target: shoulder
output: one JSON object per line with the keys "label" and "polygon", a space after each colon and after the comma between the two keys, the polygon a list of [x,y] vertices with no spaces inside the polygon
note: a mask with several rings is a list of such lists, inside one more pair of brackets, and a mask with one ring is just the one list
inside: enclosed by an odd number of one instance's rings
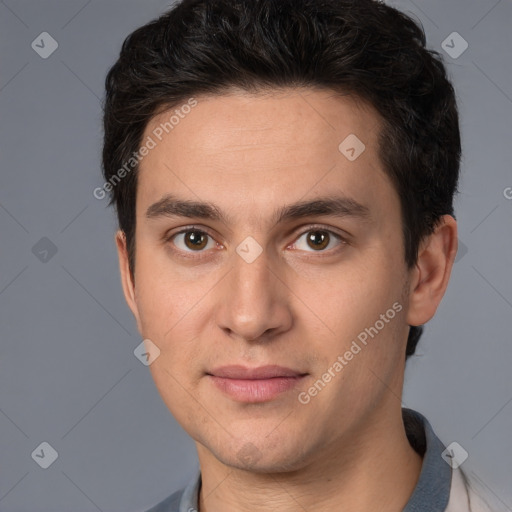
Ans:
{"label": "shoulder", "polygon": [[504,512],[509,509],[496,497],[490,493],[484,486],[479,483],[477,479],[470,477],[460,469],[454,469],[452,473],[452,480],[450,492],[450,497],[446,512]]}
{"label": "shoulder", "polygon": [[175,492],[161,502],[144,512],[197,512],[198,504],[199,490],[201,486],[201,474],[199,468],[195,475],[188,483],[185,487]]}
{"label": "shoulder", "polygon": [[144,512],[179,512],[179,507],[184,490],[184,488],[175,492],[165,499],[159,503]]}
{"label": "shoulder", "polygon": [[[505,512],[510,510],[503,500],[498,495],[491,491],[489,487],[482,483],[480,483],[480,479],[470,476],[469,477],[465,475],[467,484],[470,504],[470,508],[471,512]],[[507,495],[506,500],[510,499]]]}

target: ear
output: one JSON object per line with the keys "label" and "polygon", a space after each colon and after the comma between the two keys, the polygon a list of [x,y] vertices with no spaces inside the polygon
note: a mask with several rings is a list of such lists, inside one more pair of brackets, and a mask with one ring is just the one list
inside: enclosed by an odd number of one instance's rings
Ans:
{"label": "ear", "polygon": [[407,324],[415,326],[422,325],[430,320],[434,315],[447,287],[458,248],[457,223],[451,215],[444,215],[433,233],[420,243],[416,265],[411,272],[409,300],[409,307],[407,317]]}
{"label": "ear", "polygon": [[139,331],[140,333],[140,322],[138,310],[136,302],[135,285],[129,266],[129,260],[125,232],[119,229],[116,233],[115,238],[117,248],[122,286],[125,299],[136,320]]}

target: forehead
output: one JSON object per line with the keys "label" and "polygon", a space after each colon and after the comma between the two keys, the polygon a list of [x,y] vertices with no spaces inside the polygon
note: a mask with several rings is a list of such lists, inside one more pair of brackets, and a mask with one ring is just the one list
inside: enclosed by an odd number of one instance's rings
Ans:
{"label": "forehead", "polygon": [[390,186],[381,166],[378,151],[378,138],[381,125],[379,115],[370,105],[352,96],[335,94],[332,90],[290,89],[254,94],[239,92],[214,96],[199,96],[194,98],[195,106],[188,108],[191,102],[187,100],[152,118],[145,130],[143,142],[151,138],[155,145],[139,165],[138,209],[158,200],[167,193],[188,197],[244,207],[250,204],[261,211],[269,204],[282,204],[317,192],[322,195],[335,189],[346,196],[356,196],[371,203],[379,193],[379,185]]}
{"label": "forehead", "polygon": [[[185,100],[151,119],[145,131],[145,135],[153,135],[157,140],[174,146],[182,153],[207,155],[214,158],[223,152],[222,161],[227,157],[226,150],[238,149],[232,158],[238,158],[241,149],[245,153],[286,144],[286,149],[293,149],[299,162],[304,155],[316,157],[315,143],[321,142],[318,151],[325,149],[325,144],[337,144],[350,134],[354,134],[365,140],[367,146],[372,149],[380,128],[380,117],[373,107],[353,95],[340,95],[332,91],[308,89],[283,89],[250,93],[238,90],[234,93],[211,96],[202,96],[195,98],[196,106],[189,108],[190,100]],[[288,151],[287,159],[293,155]]]}

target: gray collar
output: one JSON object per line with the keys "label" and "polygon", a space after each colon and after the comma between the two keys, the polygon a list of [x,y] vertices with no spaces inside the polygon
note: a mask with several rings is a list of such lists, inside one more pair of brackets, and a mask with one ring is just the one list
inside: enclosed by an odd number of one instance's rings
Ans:
{"label": "gray collar", "polygon": [[411,445],[423,458],[422,468],[418,482],[403,512],[444,512],[448,504],[450,493],[452,474],[452,467],[444,461],[441,455],[445,447],[436,435],[427,419],[419,413],[411,409],[403,408],[402,414],[408,439]]}
{"label": "gray collar", "polygon": [[[403,408],[402,415],[408,439],[411,445],[423,458],[422,468],[418,482],[403,512],[444,512],[448,503],[450,492],[452,473],[451,467],[442,459],[441,454],[445,448],[443,444],[434,432],[430,424],[424,416],[414,410]],[[198,497],[201,484],[201,475],[199,469],[193,478],[185,488],[175,493],[148,512],[198,512]]]}

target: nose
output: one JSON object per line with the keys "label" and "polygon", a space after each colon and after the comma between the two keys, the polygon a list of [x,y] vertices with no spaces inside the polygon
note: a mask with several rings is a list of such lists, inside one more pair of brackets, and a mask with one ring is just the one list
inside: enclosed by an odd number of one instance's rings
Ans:
{"label": "nose", "polygon": [[264,250],[254,261],[246,260],[237,254],[233,254],[233,267],[220,287],[216,288],[217,298],[217,326],[230,336],[251,342],[267,341],[291,328],[292,322],[292,316],[289,302],[291,293],[286,284],[286,277],[279,269],[279,265],[271,261]]}

